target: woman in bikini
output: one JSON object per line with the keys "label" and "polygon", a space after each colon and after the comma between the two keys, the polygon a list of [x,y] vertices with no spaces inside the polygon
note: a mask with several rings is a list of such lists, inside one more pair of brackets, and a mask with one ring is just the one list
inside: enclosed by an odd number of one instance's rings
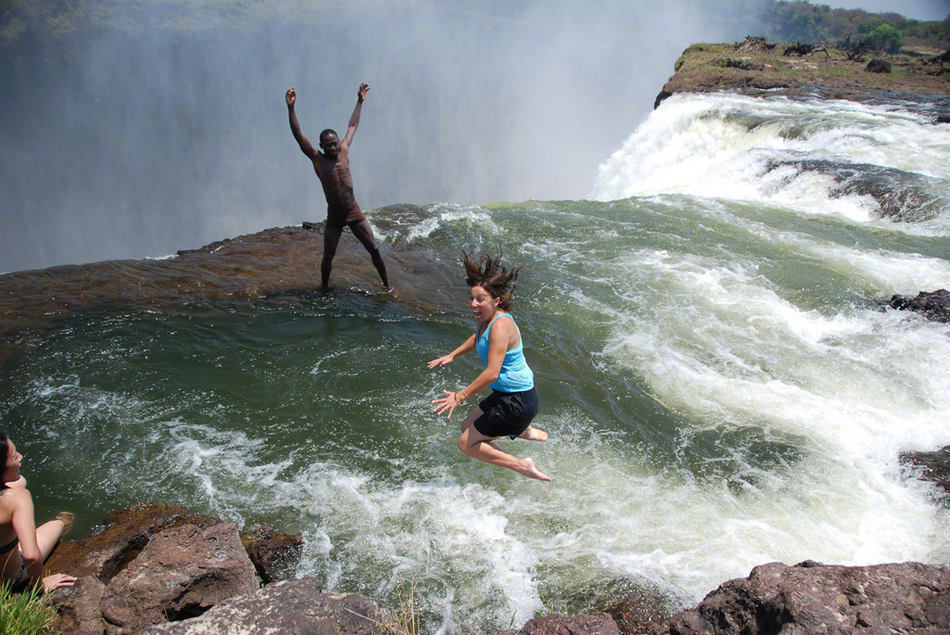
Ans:
{"label": "woman in bikini", "polygon": [[501,264],[500,257],[494,258],[484,254],[475,261],[463,253],[463,263],[470,292],[470,307],[476,322],[476,330],[465,342],[449,354],[430,361],[427,367],[445,366],[461,355],[475,350],[487,366],[468,386],[456,392],[444,390],[446,396],[433,401],[435,413],[450,416],[463,401],[490,386],[494,392],[471,411],[462,424],[458,446],[463,453],[479,460],[511,469],[527,477],[549,482],[553,479],[537,469],[532,458],[520,459],[500,449],[493,441],[503,436],[539,441],[547,440],[547,433],[530,425],[540,406],[533,375],[524,357],[520,331],[510,313],[511,297],[519,269],[509,270]]}
{"label": "woman in bikini", "polygon": [[[63,586],[72,586],[76,578],[65,574],[43,575],[43,564],[65,531],[72,521],[72,515],[65,513],[37,528],[35,524],[33,501],[19,472],[22,458],[12,441],[0,432],[0,525],[0,583],[10,584],[13,591],[21,591],[29,586],[42,584],[43,591],[47,592]],[[19,484],[12,487],[7,484]]]}

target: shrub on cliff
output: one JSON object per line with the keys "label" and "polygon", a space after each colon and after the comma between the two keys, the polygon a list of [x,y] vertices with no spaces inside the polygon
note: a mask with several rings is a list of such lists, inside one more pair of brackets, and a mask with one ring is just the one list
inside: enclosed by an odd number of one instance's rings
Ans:
{"label": "shrub on cliff", "polygon": [[895,28],[889,24],[880,24],[869,33],[866,40],[870,46],[876,49],[892,52],[897,52],[903,44],[900,32]]}

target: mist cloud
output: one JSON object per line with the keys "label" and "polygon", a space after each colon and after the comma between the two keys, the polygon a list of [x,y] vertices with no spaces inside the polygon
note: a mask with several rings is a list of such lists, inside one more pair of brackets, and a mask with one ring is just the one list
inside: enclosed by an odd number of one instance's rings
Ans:
{"label": "mist cloud", "polygon": [[0,258],[0,272],[105,259],[158,256],[269,227],[325,218],[325,204],[318,181],[290,135],[283,95],[290,85],[298,90],[297,112],[305,134],[314,139],[324,127],[344,129],[361,80],[370,82],[371,89],[351,152],[357,198],[364,210],[395,203],[484,203],[503,200],[578,199],[589,195],[599,165],[647,115],[678,54],[691,42],[742,39],[741,29],[705,13],[706,2],[680,0],[649,6],[617,0],[587,3],[507,2],[436,3],[431,1],[330,3],[314,10],[309,3],[273,3],[270,11],[250,11],[218,24],[209,18],[208,3],[156,3],[152,14],[128,28],[120,4],[88,2],[82,6],[110,9],[108,24],[66,33],[39,46],[43,59],[31,58],[25,49],[6,54],[15,62],[3,72],[4,85],[14,87],[0,108],[4,133],[0,146],[0,202],[5,228]]}

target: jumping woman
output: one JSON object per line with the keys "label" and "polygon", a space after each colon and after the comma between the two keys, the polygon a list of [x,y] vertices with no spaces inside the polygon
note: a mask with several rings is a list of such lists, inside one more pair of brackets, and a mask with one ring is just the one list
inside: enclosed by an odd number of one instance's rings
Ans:
{"label": "jumping woman", "polygon": [[520,331],[510,313],[511,295],[520,269],[509,270],[501,264],[500,257],[493,258],[484,254],[476,260],[463,253],[463,263],[470,292],[470,307],[476,322],[476,330],[465,342],[449,354],[428,362],[428,369],[446,365],[462,354],[475,350],[487,366],[468,386],[457,392],[443,390],[446,396],[433,401],[435,413],[449,417],[462,402],[490,386],[494,392],[471,411],[462,424],[458,447],[467,455],[485,462],[511,469],[525,476],[544,481],[552,481],[550,477],[537,469],[532,458],[520,459],[500,449],[493,441],[504,436],[544,442],[549,437],[545,432],[530,425],[538,410],[539,402],[533,374],[525,359]]}

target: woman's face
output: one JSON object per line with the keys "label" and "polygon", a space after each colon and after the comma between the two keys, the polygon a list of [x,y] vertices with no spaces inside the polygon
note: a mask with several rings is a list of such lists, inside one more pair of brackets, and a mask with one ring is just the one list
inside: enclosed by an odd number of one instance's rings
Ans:
{"label": "woman's face", "polygon": [[6,440],[8,447],[6,466],[3,466],[2,477],[3,482],[11,482],[19,479],[20,475],[19,471],[23,456],[15,450],[17,449],[11,439]]}
{"label": "woman's face", "polygon": [[496,311],[501,300],[492,296],[487,290],[480,286],[476,285],[470,288],[470,307],[477,322],[485,322],[489,321]]}

